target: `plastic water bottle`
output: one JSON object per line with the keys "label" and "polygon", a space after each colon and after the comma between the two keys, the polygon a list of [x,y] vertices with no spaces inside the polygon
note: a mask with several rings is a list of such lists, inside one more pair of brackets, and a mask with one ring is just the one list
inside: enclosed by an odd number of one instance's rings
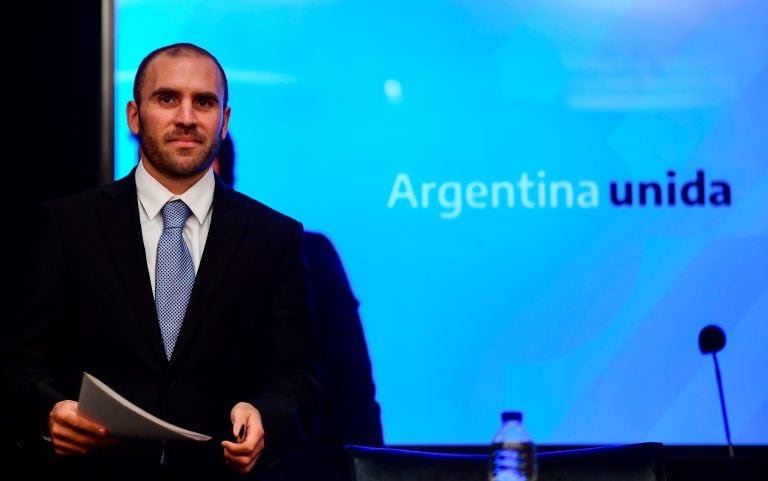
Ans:
{"label": "plastic water bottle", "polygon": [[523,417],[520,411],[504,411],[501,417],[502,426],[493,437],[490,453],[488,472],[488,481],[537,481],[538,473],[536,447],[531,437],[523,425]]}

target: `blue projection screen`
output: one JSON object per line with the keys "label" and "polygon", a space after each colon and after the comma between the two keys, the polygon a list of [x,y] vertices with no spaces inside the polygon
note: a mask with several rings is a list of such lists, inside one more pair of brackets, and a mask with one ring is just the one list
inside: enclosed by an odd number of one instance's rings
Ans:
{"label": "blue projection screen", "polygon": [[236,188],[326,234],[337,247],[361,306],[387,443],[437,445],[488,443],[504,409],[522,409],[533,437],[542,444],[591,444],[650,440],[673,444],[725,444],[725,437],[712,356],[699,352],[698,333],[708,323],[723,327],[728,342],[719,356],[733,443],[768,445],[768,7],[763,0],[523,1],[479,0],[412,1],[408,0],[130,1],[115,1],[115,176],[122,177],[136,164],[136,146],[126,126],[125,113],[137,64],[151,49],[177,41],[195,42],[217,55],[230,76],[231,133],[237,150]]}

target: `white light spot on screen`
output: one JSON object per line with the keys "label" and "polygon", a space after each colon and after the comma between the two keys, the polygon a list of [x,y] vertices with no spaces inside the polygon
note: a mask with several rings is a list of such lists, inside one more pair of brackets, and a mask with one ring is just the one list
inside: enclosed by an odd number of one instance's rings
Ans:
{"label": "white light spot on screen", "polygon": [[384,91],[387,98],[391,103],[400,103],[402,100],[402,88],[401,84],[398,80],[394,79],[387,79],[384,84]]}

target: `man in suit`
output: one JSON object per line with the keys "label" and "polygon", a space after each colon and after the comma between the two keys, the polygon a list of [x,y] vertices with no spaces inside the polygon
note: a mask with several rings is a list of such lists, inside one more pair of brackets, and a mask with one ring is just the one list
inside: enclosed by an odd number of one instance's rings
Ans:
{"label": "man in suit", "polygon": [[[3,396],[20,417],[49,441],[56,475],[71,471],[82,479],[224,479],[245,474],[267,474],[283,455],[300,449],[307,440],[318,398],[316,343],[310,317],[301,223],[231,189],[215,177],[211,165],[228,128],[230,112],[226,74],[214,55],[196,45],[183,43],[162,47],[148,54],[138,67],[134,85],[134,100],[127,104],[128,127],[140,138],[140,161],[128,176],[110,184],[46,203],[34,258],[30,260],[24,302],[3,337],[1,367]],[[174,424],[213,436],[209,442],[118,439],[100,424],[79,414],[77,400],[83,371],[92,374],[138,406]],[[182,221],[183,248],[194,267],[192,291],[162,286],[158,244],[163,233],[165,204],[181,200],[189,217]],[[167,337],[154,299],[173,291],[173,305],[180,308],[182,319],[175,336]]]}

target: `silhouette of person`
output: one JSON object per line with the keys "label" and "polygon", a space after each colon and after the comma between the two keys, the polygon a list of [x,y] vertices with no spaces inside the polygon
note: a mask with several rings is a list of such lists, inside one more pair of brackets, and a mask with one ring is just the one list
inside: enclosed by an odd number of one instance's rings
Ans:
{"label": "silhouette of person", "polygon": [[[322,463],[328,475],[325,479],[346,479],[348,475],[343,447],[349,444],[380,446],[384,445],[380,407],[375,397],[375,385],[372,374],[372,368],[363,328],[359,314],[359,302],[352,290],[338,252],[325,234],[304,230],[304,248],[308,269],[309,292],[313,310],[320,362],[320,373],[322,385],[321,412],[317,419],[316,438],[323,448],[314,455],[323,459]],[[214,172],[225,182],[234,187],[235,179],[235,147],[231,132],[222,142],[219,152],[213,164]]]}

